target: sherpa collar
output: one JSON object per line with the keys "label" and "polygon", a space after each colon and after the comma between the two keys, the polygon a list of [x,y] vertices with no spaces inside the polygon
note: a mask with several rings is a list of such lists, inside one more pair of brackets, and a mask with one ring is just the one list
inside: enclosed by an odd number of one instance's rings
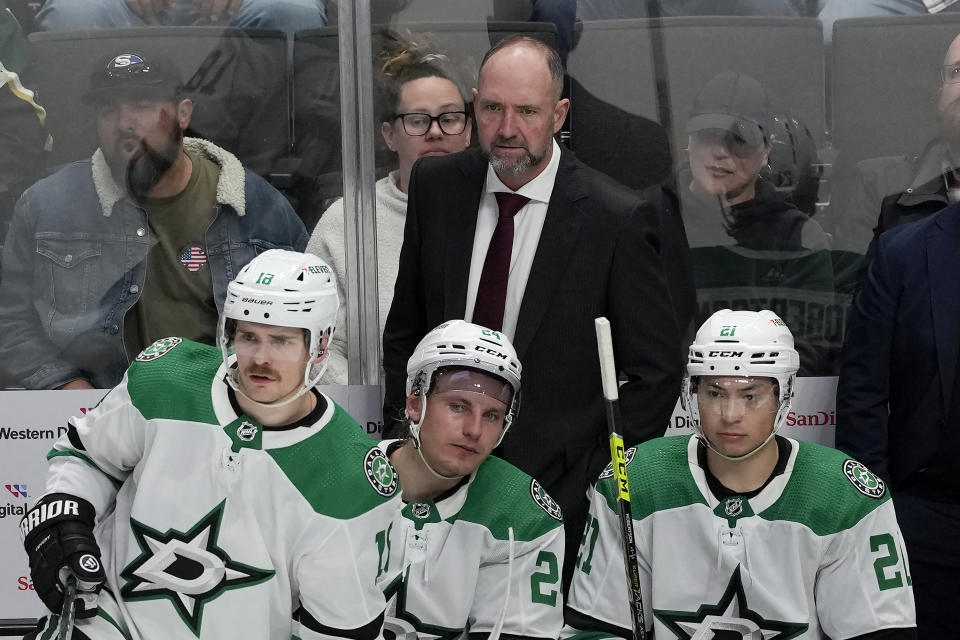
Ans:
{"label": "sherpa collar", "polygon": [[[219,165],[220,169],[216,195],[217,203],[230,206],[242,217],[245,213],[245,177],[242,165],[233,154],[210,142],[202,139],[186,137],[183,141],[185,149],[196,154],[202,155]],[[92,157],[92,177],[104,216],[109,216],[117,202],[126,197],[123,188],[116,183],[102,152],[98,147]]]}

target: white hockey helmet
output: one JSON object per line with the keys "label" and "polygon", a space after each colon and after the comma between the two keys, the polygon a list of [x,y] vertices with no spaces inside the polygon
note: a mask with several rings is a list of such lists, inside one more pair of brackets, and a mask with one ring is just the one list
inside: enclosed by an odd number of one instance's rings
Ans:
{"label": "white hockey helmet", "polygon": [[[407,395],[414,394],[425,398],[434,387],[438,371],[448,368],[477,370],[504,382],[507,389],[496,396],[508,406],[504,421],[504,427],[497,444],[501,441],[514,419],[518,410],[521,375],[521,366],[515,350],[510,342],[502,333],[462,320],[451,320],[441,324],[428,333],[419,343],[408,361],[406,387]],[[415,445],[419,448],[419,430],[426,412],[425,405],[419,421],[411,424],[410,429]]]}
{"label": "white hockey helmet", "polygon": [[[799,354],[795,348],[792,334],[784,322],[773,311],[735,311],[724,309],[716,312],[701,326],[688,352],[687,371],[682,390],[682,399],[689,412],[694,431],[713,449],[703,433],[697,396],[697,384],[700,376],[729,376],[741,378],[763,377],[775,380],[778,388],[778,404],[771,437],[785,424],[794,391],[794,384],[799,365]],[[746,455],[730,459],[742,459],[756,452],[762,445]]]}
{"label": "white hockey helmet", "polygon": [[[326,359],[323,347],[325,336],[332,340],[339,304],[339,300],[333,270],[322,260],[313,254],[277,249],[270,249],[253,258],[228,285],[226,298],[218,329],[218,341],[226,364],[232,354],[236,320],[279,326],[301,328],[307,331],[308,358],[305,366],[303,388],[294,396],[274,406],[291,401],[314,386],[320,379],[326,366]],[[226,377],[234,389],[241,392],[232,374]],[[322,357],[322,367],[315,362]]]}

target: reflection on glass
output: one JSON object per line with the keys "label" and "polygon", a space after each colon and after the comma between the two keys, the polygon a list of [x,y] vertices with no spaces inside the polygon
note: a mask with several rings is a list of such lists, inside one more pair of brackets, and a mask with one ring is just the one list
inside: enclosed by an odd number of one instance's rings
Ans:
{"label": "reflection on glass", "polygon": [[833,274],[827,239],[818,225],[775,188],[768,169],[772,148],[773,119],[769,111],[767,94],[757,80],[741,73],[723,72],[708,82],[697,95],[685,127],[690,139],[686,163],[678,169],[676,177],[679,205],[689,241],[701,321],[720,308],[752,310],[765,308],[773,310],[793,329],[805,374],[825,373],[829,348],[837,346],[839,320],[833,294]]}

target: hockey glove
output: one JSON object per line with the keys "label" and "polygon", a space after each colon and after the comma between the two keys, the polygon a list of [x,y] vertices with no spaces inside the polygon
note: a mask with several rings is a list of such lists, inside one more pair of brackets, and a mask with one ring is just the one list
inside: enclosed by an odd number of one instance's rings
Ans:
{"label": "hockey glove", "polygon": [[93,506],[82,498],[66,494],[55,493],[43,496],[20,521],[20,530],[29,559],[31,575],[36,592],[51,612],[61,614],[65,584],[71,572],[77,579],[76,618],[86,618],[96,615],[98,593],[106,578],[100,559],[100,550],[93,533],[95,514]]}

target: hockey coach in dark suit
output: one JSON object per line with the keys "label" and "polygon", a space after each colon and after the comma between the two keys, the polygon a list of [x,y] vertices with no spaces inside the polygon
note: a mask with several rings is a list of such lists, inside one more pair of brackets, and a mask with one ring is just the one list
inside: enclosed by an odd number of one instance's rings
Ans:
{"label": "hockey coach in dark suit", "polygon": [[[586,490],[610,459],[593,318],[606,315],[612,324],[616,363],[626,381],[620,389],[624,440],[628,446],[663,434],[679,393],[682,368],[679,330],[659,257],[660,233],[656,210],[637,195],[606,176],[585,166],[553,140],[567,115],[569,100],[561,99],[563,72],[559,57],[549,46],[528,37],[514,36],[493,47],[484,58],[473,97],[480,149],[418,161],[411,174],[406,226],[394,296],[384,332],[384,365],[386,376],[385,437],[396,437],[405,394],[406,362],[425,332],[445,320],[462,318],[502,332],[512,340],[529,376],[525,382],[518,419],[497,454],[537,479],[562,507],[566,529],[568,569],[574,566],[586,513]],[[469,447],[467,440],[455,440],[448,446]]]}

